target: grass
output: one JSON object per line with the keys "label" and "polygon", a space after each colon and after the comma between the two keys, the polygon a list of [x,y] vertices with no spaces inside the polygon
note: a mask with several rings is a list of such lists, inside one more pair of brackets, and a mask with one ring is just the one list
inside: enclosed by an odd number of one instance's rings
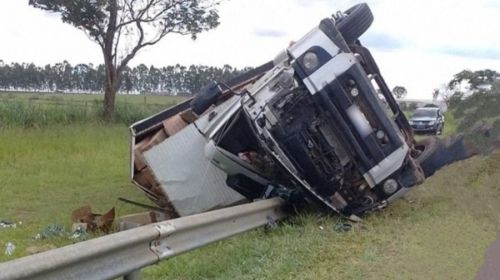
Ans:
{"label": "grass", "polygon": [[417,187],[407,198],[400,200],[382,211],[368,215],[360,225],[356,225],[351,232],[341,233],[334,230],[334,225],[344,220],[315,212],[305,213],[287,220],[274,230],[260,229],[173,259],[163,264],[143,270],[144,279],[472,279],[482,262],[485,249],[492,243],[499,231],[500,214],[500,189],[496,183],[500,178],[500,153],[486,158],[477,157],[446,167],[422,185]]}
{"label": "grass", "polygon": [[444,113],[445,125],[442,135],[442,137],[450,136],[451,135],[456,132],[457,127],[457,123],[454,117],[453,118],[453,113],[450,111],[448,111]]}
{"label": "grass", "polygon": [[[285,220],[275,229],[259,229],[178,257],[142,270],[143,279],[450,279],[471,279],[482,263],[484,251],[500,232],[500,188],[497,183],[500,179],[500,152],[489,156],[479,156],[445,167],[408,195],[385,209],[368,215],[349,232],[334,231],[335,224],[346,222],[337,217],[310,210]],[[0,129],[0,179],[0,220],[23,221],[17,228],[0,229],[0,249],[8,242],[15,243],[16,249],[13,256],[7,256],[0,250],[0,262],[27,255],[30,248],[51,248],[73,243],[67,236],[40,240],[33,237],[46,226],[55,222],[69,228],[71,210],[89,203],[98,214],[116,205],[118,215],[144,211],[139,208],[116,201],[121,196],[148,203],[143,195],[128,182],[128,134],[126,126],[117,124],[106,126],[96,123],[85,124],[48,126],[43,129],[14,127]],[[447,125],[453,129],[452,117],[447,119]]]}
{"label": "grass", "polygon": [[[21,128],[1,129],[0,152],[0,220],[23,222],[15,229],[0,229],[0,262],[25,255],[28,247],[47,247],[64,245],[73,242],[66,237],[40,241],[32,238],[48,224],[56,222],[65,226],[69,231],[71,211],[85,204],[90,204],[95,212],[102,213],[116,205],[118,215],[143,211],[144,210],[116,201],[119,196],[146,201],[141,193],[134,188],[128,180],[128,129],[122,125],[104,126],[96,124],[70,126],[57,126],[44,129],[27,129]],[[17,248],[13,257],[5,256],[2,250],[7,242],[13,242]]]}
{"label": "grass", "polygon": [[[36,93],[14,92],[0,92],[0,100],[3,101],[15,99],[21,101],[30,101],[34,103],[39,102],[39,103],[46,102],[46,103],[53,102],[89,102],[89,103],[97,101],[99,102],[103,100],[103,94],[74,94],[68,93],[64,94],[60,93]],[[177,96],[144,95],[120,94],[116,98],[116,102],[120,102],[136,104],[163,105],[174,103],[177,103],[185,99],[185,97]]]}
{"label": "grass", "polygon": [[[103,95],[73,94],[20,93],[0,92],[0,126],[5,127],[21,126],[26,127],[45,127],[49,125],[62,124],[69,124],[95,122],[99,121],[101,118]],[[184,99],[183,97],[171,96],[158,96],[118,95],[115,105],[114,122],[128,125],[178,103]]]}

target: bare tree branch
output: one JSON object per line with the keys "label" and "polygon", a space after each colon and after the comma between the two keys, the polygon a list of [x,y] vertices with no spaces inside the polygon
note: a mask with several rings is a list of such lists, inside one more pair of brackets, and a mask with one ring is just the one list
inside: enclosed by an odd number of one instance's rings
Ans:
{"label": "bare tree branch", "polygon": [[[219,17],[215,8],[219,0],[118,0],[96,1],[52,0],[30,0],[29,4],[35,7],[61,14],[62,20],[82,30],[101,47],[105,63],[105,91],[104,110],[108,119],[112,114],[115,95],[120,83],[121,73],[142,48],[155,45],[167,35],[173,33],[184,35],[191,35],[194,39],[197,34],[215,27],[219,24]],[[127,46],[128,42],[133,42],[131,46]]]}

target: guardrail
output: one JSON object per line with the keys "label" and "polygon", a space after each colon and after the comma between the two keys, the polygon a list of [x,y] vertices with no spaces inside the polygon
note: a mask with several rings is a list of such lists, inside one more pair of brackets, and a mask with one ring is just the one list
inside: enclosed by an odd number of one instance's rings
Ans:
{"label": "guardrail", "polygon": [[212,243],[276,221],[287,215],[283,210],[284,201],[279,198],[273,198],[256,202],[166,221],[152,224],[120,232],[53,250],[25,257],[0,264],[0,279],[110,279],[122,276],[158,262]]}

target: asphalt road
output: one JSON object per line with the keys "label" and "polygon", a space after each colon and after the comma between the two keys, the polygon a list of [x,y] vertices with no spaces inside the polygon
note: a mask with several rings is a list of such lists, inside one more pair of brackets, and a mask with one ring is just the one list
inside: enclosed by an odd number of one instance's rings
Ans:
{"label": "asphalt road", "polygon": [[500,279],[500,237],[485,251],[485,259],[483,264],[476,275],[474,280],[495,280]]}

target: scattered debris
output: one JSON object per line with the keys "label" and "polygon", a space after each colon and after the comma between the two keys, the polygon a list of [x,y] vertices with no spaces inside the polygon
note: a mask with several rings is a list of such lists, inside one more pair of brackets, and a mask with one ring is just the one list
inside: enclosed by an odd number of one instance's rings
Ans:
{"label": "scattered debris", "polygon": [[87,239],[87,234],[86,232],[87,224],[73,224],[73,228],[74,228],[72,235],[71,234],[70,239],[78,241],[83,241]]}
{"label": "scattered debris", "polygon": [[[16,228],[17,224],[12,222],[1,220],[0,223],[0,228]],[[20,224],[22,224],[21,221]]]}
{"label": "scattered debris", "polygon": [[12,242],[8,242],[5,247],[5,255],[11,256],[13,254],[16,247]]}
{"label": "scattered debris", "polygon": [[[54,237],[68,237],[71,239],[78,241],[82,241],[87,239],[87,232],[86,234],[87,227],[87,223],[77,223],[73,224],[71,233],[66,230],[64,226],[56,223],[53,223],[48,225],[38,233],[35,235],[34,239],[37,240],[48,239]],[[36,248],[32,248],[31,252],[36,253]]]}
{"label": "scattered debris", "polygon": [[268,215],[267,220],[266,228],[270,229],[274,229],[278,227],[278,225],[275,219],[273,219],[270,215],[269,217]]}
{"label": "scattered debris", "polygon": [[347,232],[351,230],[352,229],[352,225],[348,223],[344,223],[341,222],[337,223],[336,223],[333,228],[335,232]]}
{"label": "scattered debris", "polygon": [[115,216],[115,209],[114,207],[107,212],[103,214],[98,214],[92,213],[90,205],[86,205],[74,210],[71,215],[71,220],[73,224],[86,224],[85,229],[87,231],[94,232],[99,230],[105,233],[109,233],[111,229]]}
{"label": "scattered debris", "polygon": [[73,232],[81,230],[86,231],[87,231],[87,224],[85,223],[73,223],[72,225],[72,229],[71,231]]}
{"label": "scattered debris", "polygon": [[53,237],[59,237],[67,235],[67,232],[65,228],[61,225],[56,223],[52,223],[52,224],[47,225],[42,231],[35,236],[36,240],[52,238]]}

